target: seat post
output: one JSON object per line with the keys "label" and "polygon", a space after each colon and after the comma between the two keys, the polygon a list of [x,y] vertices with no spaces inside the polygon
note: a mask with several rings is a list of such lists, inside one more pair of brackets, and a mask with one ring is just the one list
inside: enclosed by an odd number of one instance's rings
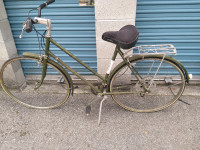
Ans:
{"label": "seat post", "polygon": [[115,61],[117,55],[120,50],[120,46],[118,45],[117,44],[114,52],[114,53],[112,57],[112,61]]}
{"label": "seat post", "polygon": [[117,44],[111,60],[110,65],[106,73],[105,78],[105,80],[106,82],[110,73],[115,60],[119,51],[120,48]]}

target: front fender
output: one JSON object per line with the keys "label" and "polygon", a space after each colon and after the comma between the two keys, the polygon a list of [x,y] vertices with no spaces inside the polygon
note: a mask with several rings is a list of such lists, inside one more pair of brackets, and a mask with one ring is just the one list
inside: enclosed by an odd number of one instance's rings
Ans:
{"label": "front fender", "polygon": [[[47,61],[58,69],[64,74],[70,85],[69,85],[71,89],[72,94],[73,96],[74,90],[73,82],[70,75],[69,74],[61,65],[54,61],[48,58],[47,57]],[[37,54],[24,52],[23,55],[24,56],[32,58],[40,59],[40,55]]]}

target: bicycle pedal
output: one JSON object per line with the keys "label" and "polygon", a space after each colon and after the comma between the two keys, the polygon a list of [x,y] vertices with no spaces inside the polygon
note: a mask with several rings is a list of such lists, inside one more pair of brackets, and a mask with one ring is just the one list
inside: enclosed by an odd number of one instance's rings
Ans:
{"label": "bicycle pedal", "polygon": [[79,86],[77,85],[75,85],[74,88],[75,89],[79,88]]}
{"label": "bicycle pedal", "polygon": [[86,108],[86,115],[88,116],[90,114],[91,110],[91,106],[89,104]]}
{"label": "bicycle pedal", "polygon": [[65,81],[63,77],[60,77],[57,81],[57,83],[64,83],[64,81]]}
{"label": "bicycle pedal", "polygon": [[173,82],[171,78],[165,78],[165,82],[168,84],[172,84],[172,82]]}

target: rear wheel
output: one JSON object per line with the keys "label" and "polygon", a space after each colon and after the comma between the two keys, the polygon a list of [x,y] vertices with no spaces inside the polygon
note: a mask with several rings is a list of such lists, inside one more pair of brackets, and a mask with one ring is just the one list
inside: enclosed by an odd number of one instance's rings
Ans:
{"label": "rear wheel", "polygon": [[[13,99],[17,102],[25,106],[33,108],[44,109],[54,108],[59,106],[63,104],[68,98],[70,94],[70,86],[68,81],[62,71],[61,71],[53,65],[49,63],[47,65],[47,74],[42,85],[36,90],[36,86],[40,83],[41,79],[42,71],[42,64],[39,65],[38,59],[31,58],[25,57],[16,57],[5,62],[1,69],[0,76],[1,85],[5,92]],[[23,70],[22,67],[20,67],[23,66]]]}
{"label": "rear wheel", "polygon": [[[139,74],[141,79],[141,84],[135,77],[127,65],[123,65],[115,72],[111,78],[110,85],[110,92],[114,92],[119,94],[112,95],[112,97],[119,105],[128,110],[138,112],[151,112],[158,111],[164,109],[168,107],[178,100],[178,99],[182,94],[184,90],[185,84],[185,78],[184,74],[180,68],[175,64],[165,59],[162,62],[162,58],[152,57],[144,57],[130,62],[133,67],[137,70]],[[143,84],[148,90],[146,93],[142,85]],[[127,94],[121,94],[124,92],[130,92]],[[159,67],[160,63],[162,65]]]}

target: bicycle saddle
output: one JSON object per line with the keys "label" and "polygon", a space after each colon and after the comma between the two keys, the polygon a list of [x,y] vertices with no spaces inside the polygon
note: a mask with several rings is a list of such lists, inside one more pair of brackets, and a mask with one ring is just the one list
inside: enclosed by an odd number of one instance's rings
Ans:
{"label": "bicycle saddle", "polygon": [[129,49],[133,47],[134,47],[137,42],[137,41],[139,34],[139,33],[136,27],[132,25],[127,25],[123,27],[118,31],[110,31],[106,32],[102,35],[102,39],[109,42],[119,45],[121,48],[125,49]]}

